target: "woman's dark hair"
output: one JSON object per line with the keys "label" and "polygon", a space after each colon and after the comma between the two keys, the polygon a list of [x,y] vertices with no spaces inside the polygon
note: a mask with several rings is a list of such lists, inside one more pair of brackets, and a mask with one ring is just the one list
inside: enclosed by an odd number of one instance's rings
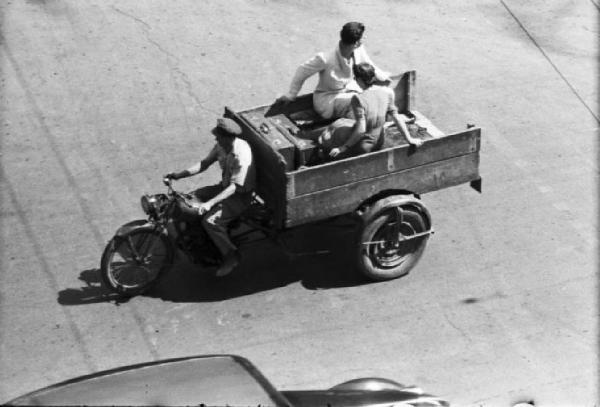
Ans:
{"label": "woman's dark hair", "polygon": [[375,70],[372,64],[364,62],[357,64],[353,65],[353,70],[354,76],[358,79],[360,79],[368,85],[372,85],[375,80]]}
{"label": "woman's dark hair", "polygon": [[340,32],[341,41],[345,44],[353,44],[361,40],[364,32],[365,28],[363,24],[358,22],[350,22],[345,24]]}

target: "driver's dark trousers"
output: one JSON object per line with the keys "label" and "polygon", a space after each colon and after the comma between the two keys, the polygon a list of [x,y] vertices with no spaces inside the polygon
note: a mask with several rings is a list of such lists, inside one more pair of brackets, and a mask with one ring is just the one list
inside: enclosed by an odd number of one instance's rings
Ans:
{"label": "driver's dark trousers", "polygon": [[[228,224],[240,216],[251,203],[252,196],[251,192],[244,193],[240,192],[236,192],[231,196],[224,200],[214,205],[205,215],[202,221],[203,227],[223,256],[224,256],[237,249],[231,241],[229,237],[227,228]],[[207,201],[222,192],[224,188],[221,184],[211,186],[207,186],[194,191],[194,195],[203,202]]]}

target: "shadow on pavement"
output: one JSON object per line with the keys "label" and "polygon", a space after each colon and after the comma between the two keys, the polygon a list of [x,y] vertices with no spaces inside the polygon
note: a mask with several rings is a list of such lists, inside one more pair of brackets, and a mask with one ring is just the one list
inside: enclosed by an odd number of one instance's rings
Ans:
{"label": "shadow on pavement", "polygon": [[[174,302],[203,302],[220,301],[278,288],[298,281],[307,289],[311,290],[336,288],[360,285],[369,282],[355,270],[355,259],[354,232],[356,225],[353,221],[346,218],[337,218],[324,222],[295,228],[285,232],[283,239],[287,247],[292,253],[286,253],[283,248],[271,241],[266,240],[247,244],[241,248],[242,263],[232,275],[224,278],[215,278],[199,266],[190,263],[183,254],[178,253],[178,259],[172,270],[163,277],[159,284],[143,295]],[[123,298],[111,292],[102,286],[99,268],[82,271],[78,278],[85,283],[84,287],[65,289],[59,293],[58,302],[63,305],[80,305],[113,301],[117,304],[126,302],[128,298]]]}
{"label": "shadow on pavement", "polygon": [[297,254],[286,254],[282,248],[273,242],[265,241],[248,244],[242,247],[242,263],[232,275],[224,278],[214,278],[206,273],[198,266],[182,262],[175,267],[155,288],[146,295],[174,302],[203,302],[220,301],[278,288],[299,281],[304,288],[311,290],[339,288],[364,284],[368,281],[355,271],[354,229],[356,225],[350,219],[338,218],[329,221],[295,228],[285,232],[284,238],[287,248]]}
{"label": "shadow on pavement", "polygon": [[58,303],[62,305],[82,305],[95,303],[115,301],[119,304],[128,300],[123,298],[116,294],[111,292],[102,286],[100,274],[100,270],[98,268],[85,270],[80,273],[79,280],[83,281],[86,285],[80,288],[68,288],[59,292]]}

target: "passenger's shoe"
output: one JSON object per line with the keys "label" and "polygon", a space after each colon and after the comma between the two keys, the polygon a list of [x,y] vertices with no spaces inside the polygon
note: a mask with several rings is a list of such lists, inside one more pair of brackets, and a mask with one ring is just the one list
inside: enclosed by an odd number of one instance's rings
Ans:
{"label": "passenger's shoe", "polygon": [[238,266],[240,257],[238,251],[233,251],[225,257],[223,262],[215,274],[216,277],[223,277],[228,275]]}

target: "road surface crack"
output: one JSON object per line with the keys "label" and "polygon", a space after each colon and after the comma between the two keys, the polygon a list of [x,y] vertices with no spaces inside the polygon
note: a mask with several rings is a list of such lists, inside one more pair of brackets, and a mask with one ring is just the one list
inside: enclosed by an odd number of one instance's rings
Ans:
{"label": "road surface crack", "polygon": [[466,339],[469,344],[472,344],[473,342],[472,338],[461,328],[452,321],[448,315],[444,312],[443,315],[448,324],[457,331]]}
{"label": "road surface crack", "polygon": [[210,113],[220,115],[220,113],[209,108],[204,105],[205,102],[200,100],[200,99],[193,90],[193,86],[189,77],[179,66],[179,58],[175,55],[166,49],[157,41],[152,38],[150,32],[152,26],[140,18],[124,11],[114,6],[111,6],[116,12],[133,20],[141,25],[146,40],[153,45],[163,54],[167,57],[167,62],[177,84],[177,78],[183,84],[186,92],[190,98],[192,98],[199,108]]}

